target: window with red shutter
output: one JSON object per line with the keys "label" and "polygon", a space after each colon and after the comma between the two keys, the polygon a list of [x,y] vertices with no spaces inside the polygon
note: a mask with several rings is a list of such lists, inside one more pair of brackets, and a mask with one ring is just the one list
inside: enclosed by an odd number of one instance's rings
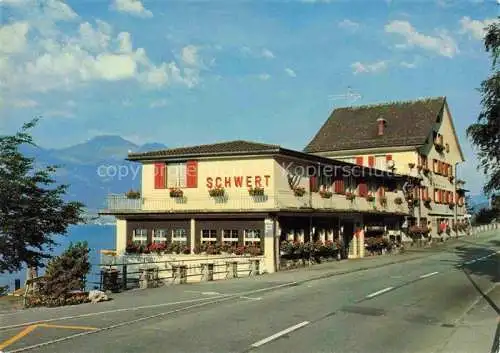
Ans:
{"label": "window with red shutter", "polygon": [[369,167],[374,167],[375,165],[375,157],[373,156],[369,156],[368,159],[368,163]]}
{"label": "window with red shutter", "polygon": [[198,176],[198,162],[194,160],[190,160],[186,162],[186,187],[189,188],[197,188]]}
{"label": "window with red shutter", "polygon": [[360,182],[358,186],[358,192],[360,197],[366,197],[368,194],[368,185],[364,182]]}
{"label": "window with red shutter", "polygon": [[391,161],[392,160],[392,156],[393,155],[389,154],[387,155],[386,156],[386,161]]}
{"label": "window with red shutter", "polygon": [[356,156],[356,164],[362,166],[363,164],[363,158],[362,156],[358,156],[357,158]]}
{"label": "window with red shutter", "polygon": [[165,189],[166,187],[166,169],[167,167],[165,163],[155,163],[154,168],[154,181],[155,189]]}

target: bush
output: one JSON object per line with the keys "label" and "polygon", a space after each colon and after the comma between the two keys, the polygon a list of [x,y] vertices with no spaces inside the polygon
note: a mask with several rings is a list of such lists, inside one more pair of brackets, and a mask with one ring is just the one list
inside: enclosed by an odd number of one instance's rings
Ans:
{"label": "bush", "polygon": [[72,291],[85,289],[85,276],[89,273],[91,266],[89,260],[89,254],[90,250],[86,242],[79,242],[75,244],[71,243],[66,251],[59,256],[53,258],[48,264],[45,275],[45,280],[41,286],[40,294],[44,297],[43,301],[58,303],[66,303],[69,299],[74,297]]}

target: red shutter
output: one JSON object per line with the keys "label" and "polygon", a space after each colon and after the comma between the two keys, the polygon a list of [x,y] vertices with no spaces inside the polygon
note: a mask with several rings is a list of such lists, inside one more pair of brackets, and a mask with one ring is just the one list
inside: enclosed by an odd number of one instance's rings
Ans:
{"label": "red shutter", "polygon": [[318,191],[318,187],[317,178],[316,176],[310,176],[309,180],[310,184],[310,192],[316,192]]}
{"label": "red shutter", "polygon": [[391,161],[392,160],[392,156],[393,155],[389,154],[387,155],[386,156],[386,161]]}
{"label": "red shutter", "polygon": [[368,159],[368,163],[369,167],[374,167],[375,163],[375,157],[373,156],[369,156]]}
{"label": "red shutter", "polygon": [[362,182],[359,185],[358,192],[360,197],[366,197],[368,194],[368,187],[366,183]]}
{"label": "red shutter", "polygon": [[197,161],[193,160],[191,160],[186,162],[186,187],[189,188],[197,188],[198,174],[198,166]]}
{"label": "red shutter", "polygon": [[155,189],[165,189],[166,187],[166,169],[167,167],[165,163],[155,163],[154,168],[154,179]]}
{"label": "red shutter", "polygon": [[362,156],[358,156],[357,158],[356,156],[356,164],[362,166],[363,164],[363,158]]}
{"label": "red shutter", "polygon": [[342,179],[338,179],[340,180],[335,180],[334,185],[334,190],[336,194],[343,194],[344,192],[344,180]]}
{"label": "red shutter", "polygon": [[384,187],[380,187],[378,191],[379,197],[384,197],[385,195],[385,189]]}

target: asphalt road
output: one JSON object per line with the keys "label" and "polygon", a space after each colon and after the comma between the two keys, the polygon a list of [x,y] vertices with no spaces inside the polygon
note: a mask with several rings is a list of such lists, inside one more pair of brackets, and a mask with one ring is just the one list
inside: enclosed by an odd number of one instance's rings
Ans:
{"label": "asphalt road", "polygon": [[[175,286],[120,294],[111,302],[65,308],[28,310],[13,314],[0,315],[0,349],[6,352],[34,351],[39,352],[157,352],[194,353],[257,352],[404,353],[437,353],[445,352],[462,353],[497,352],[494,342],[499,318],[500,288],[495,287],[499,279],[500,233],[491,234],[474,239],[464,239],[452,242],[437,250],[409,253],[394,257],[405,262],[388,265],[387,257],[370,261],[376,268],[331,276],[328,267],[315,271],[297,271],[223,282]],[[353,269],[360,268],[359,262],[339,266]],[[324,278],[310,280],[319,275]]]}

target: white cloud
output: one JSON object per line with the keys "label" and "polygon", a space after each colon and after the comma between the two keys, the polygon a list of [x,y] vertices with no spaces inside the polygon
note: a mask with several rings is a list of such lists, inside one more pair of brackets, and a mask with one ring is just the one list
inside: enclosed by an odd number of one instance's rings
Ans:
{"label": "white cloud", "polygon": [[291,77],[296,77],[296,74],[294,70],[290,68],[285,68],[285,72]]}
{"label": "white cloud", "polygon": [[157,108],[166,106],[168,103],[169,102],[165,99],[161,99],[153,101],[149,104],[150,108]]}
{"label": "white cloud", "polygon": [[111,9],[115,10],[115,11],[128,13],[135,16],[142,17],[152,17],[153,15],[151,11],[145,9],[141,1],[137,0],[114,0],[112,6],[111,4]]}
{"label": "white cloud", "polygon": [[275,56],[272,51],[271,51],[268,49],[264,48],[261,53],[262,57],[266,58],[271,59],[275,58]]}
{"label": "white cloud", "polygon": [[263,81],[266,81],[270,79],[272,77],[269,74],[265,73],[264,74],[260,74],[256,77],[259,77],[257,78]]}
{"label": "white cloud", "polygon": [[459,33],[464,34],[468,33],[470,35],[475,39],[482,40],[486,34],[485,26],[486,27],[496,22],[496,19],[474,20],[467,16],[465,16],[460,19],[460,23],[461,29]]}
{"label": "white cloud", "polygon": [[403,67],[411,69],[416,68],[416,63],[406,62],[407,61],[403,61],[399,64]]}
{"label": "white cloud", "polygon": [[[142,47],[137,49],[130,33],[122,32],[115,34],[111,25],[98,19],[94,23],[84,22],[78,23],[76,32],[60,28],[57,21],[80,19],[68,5],[55,0],[35,0],[48,5],[29,8],[27,14],[18,21],[0,26],[0,96],[17,97],[29,91],[69,90],[92,82],[129,80],[138,82],[145,86],[155,88],[176,84],[192,87],[198,84],[201,67],[180,69],[175,61],[165,62],[153,62]],[[183,57],[202,63],[198,54],[184,50]],[[24,0],[29,3],[34,0]],[[35,36],[29,36],[33,32]]]}
{"label": "white cloud", "polygon": [[349,31],[354,32],[359,29],[360,26],[359,23],[352,21],[348,19],[344,19],[344,20],[338,23],[338,27]]}
{"label": "white cloud", "polygon": [[196,46],[192,45],[188,45],[188,46],[183,47],[181,51],[181,58],[183,62],[187,65],[192,66],[196,66],[199,64],[198,49]]}
{"label": "white cloud", "polygon": [[27,42],[27,36],[29,29],[29,24],[26,22],[17,22],[0,27],[0,54],[12,54],[22,52],[25,50]]}
{"label": "white cloud", "polygon": [[385,25],[385,31],[388,33],[393,33],[398,34],[403,37],[407,41],[403,44],[408,48],[417,47],[434,52],[442,56],[451,58],[459,52],[456,42],[446,32],[442,31],[436,36],[425,35],[418,32],[415,29],[408,21],[394,20]]}
{"label": "white cloud", "polygon": [[380,61],[370,64],[363,64],[359,61],[352,64],[351,65],[354,74],[365,73],[374,73],[382,71],[386,69],[387,67],[387,62],[385,61]]}
{"label": "white cloud", "polygon": [[18,108],[31,108],[36,107],[38,106],[38,102],[35,101],[30,99],[20,99],[12,101],[11,105]]}
{"label": "white cloud", "polygon": [[67,102],[66,100],[66,105],[69,107],[74,107],[76,106],[76,102],[72,100],[68,100]]}

